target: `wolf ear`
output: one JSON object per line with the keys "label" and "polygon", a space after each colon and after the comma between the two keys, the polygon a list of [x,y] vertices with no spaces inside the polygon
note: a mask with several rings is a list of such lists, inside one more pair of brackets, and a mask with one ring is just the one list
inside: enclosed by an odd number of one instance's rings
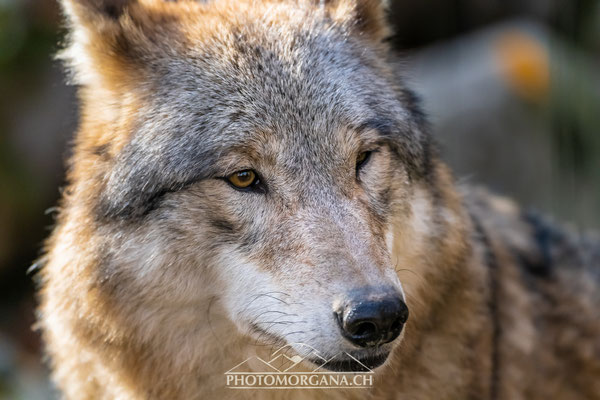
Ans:
{"label": "wolf ear", "polygon": [[132,66],[136,58],[135,52],[144,49],[145,35],[140,24],[135,22],[142,19],[146,8],[137,0],[60,0],[67,18],[70,33],[68,39],[67,47],[58,54],[58,58],[63,60],[69,69],[74,83],[86,86],[101,86],[108,89],[107,79],[113,82],[118,82],[120,73]]}
{"label": "wolf ear", "polygon": [[325,3],[331,17],[335,20],[345,23],[357,33],[362,35],[366,34],[373,39],[380,41],[386,38],[390,33],[390,28],[386,18],[389,0],[319,0],[320,5]]}

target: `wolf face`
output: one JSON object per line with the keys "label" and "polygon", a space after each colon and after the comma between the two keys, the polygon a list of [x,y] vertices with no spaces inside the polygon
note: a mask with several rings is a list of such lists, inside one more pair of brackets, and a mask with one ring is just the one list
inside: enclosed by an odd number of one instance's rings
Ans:
{"label": "wolf face", "polygon": [[[371,368],[380,366],[397,343],[409,314],[397,269],[407,267],[391,257],[394,235],[413,215],[410,203],[416,183],[429,179],[429,139],[411,93],[400,87],[387,64],[380,3],[367,1],[312,2],[308,1],[221,2],[99,1],[79,0],[65,3],[74,25],[72,45],[64,54],[86,103],[77,154],[85,154],[93,162],[74,161],[73,174],[79,182],[74,195],[86,200],[86,215],[95,226],[93,251],[98,261],[94,279],[107,301],[118,304],[130,325],[147,337],[164,336],[165,328],[194,341],[193,332],[208,321],[196,306],[213,298],[242,334],[270,344],[290,345],[303,356],[307,344],[328,358],[345,351]],[[346,371],[355,365],[343,356],[327,367]]]}

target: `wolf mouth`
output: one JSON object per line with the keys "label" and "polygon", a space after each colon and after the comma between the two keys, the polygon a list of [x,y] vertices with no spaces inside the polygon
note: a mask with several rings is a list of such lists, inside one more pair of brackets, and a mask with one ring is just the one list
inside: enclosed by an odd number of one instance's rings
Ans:
{"label": "wolf mouth", "polygon": [[332,359],[326,362],[316,359],[307,360],[317,365],[321,368],[336,372],[367,372],[367,371],[378,367],[384,364],[390,353],[388,352],[372,356],[360,357],[352,356],[348,354],[338,359]]}

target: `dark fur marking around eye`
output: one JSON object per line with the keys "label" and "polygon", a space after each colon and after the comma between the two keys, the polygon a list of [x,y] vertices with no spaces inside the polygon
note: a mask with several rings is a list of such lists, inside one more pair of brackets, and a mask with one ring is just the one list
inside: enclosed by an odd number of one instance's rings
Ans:
{"label": "dark fur marking around eye", "polygon": [[107,196],[102,196],[98,201],[95,208],[95,216],[98,221],[121,220],[127,220],[144,218],[160,206],[165,195],[169,193],[176,192],[182,189],[197,181],[193,180],[185,183],[179,183],[167,188],[163,188],[146,194],[140,193],[135,202],[130,201],[114,205]]}
{"label": "dark fur marking around eye", "polygon": [[380,116],[368,120],[357,127],[358,131],[372,130],[379,133],[382,138],[392,145],[392,152],[406,164],[410,179],[416,178],[425,180],[432,179],[431,175],[432,169],[432,160],[436,150],[432,139],[428,132],[428,127],[424,116],[420,110],[416,96],[410,94],[413,92],[407,92],[406,96],[410,99],[407,106],[410,113],[408,125],[413,127],[409,128],[404,124],[400,125],[398,121],[384,116]]}
{"label": "dark fur marking around eye", "polygon": [[138,219],[143,218],[159,206],[166,193],[179,191],[191,184],[215,175],[214,167],[217,154],[221,154],[214,143],[199,142],[190,137],[173,135],[168,144],[157,151],[155,144],[142,136],[136,138],[126,146],[115,159],[115,163],[109,175],[103,178],[104,186],[95,206],[95,217],[99,221]]}
{"label": "dark fur marking around eye", "polygon": [[379,133],[383,136],[391,136],[395,129],[396,123],[392,120],[384,118],[374,118],[369,120],[368,120],[360,125],[357,129],[358,131],[373,130]]}

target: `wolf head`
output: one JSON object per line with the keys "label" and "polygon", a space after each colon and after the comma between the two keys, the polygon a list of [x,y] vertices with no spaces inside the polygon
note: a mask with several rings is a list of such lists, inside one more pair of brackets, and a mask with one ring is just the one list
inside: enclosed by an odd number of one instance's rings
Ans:
{"label": "wolf head", "polygon": [[[257,1],[63,0],[71,25],[70,46],[61,54],[81,90],[82,120],[70,173],[71,188],[65,203],[65,213],[85,218],[92,233],[88,250],[96,259],[94,278],[99,293],[118,308],[140,340],[159,346],[159,340],[179,341],[179,345],[193,346],[199,327],[208,323],[203,308],[210,298],[242,335],[275,344],[290,344],[300,355],[309,355],[301,343],[318,350],[326,359],[344,351],[370,367],[380,366],[395,345],[409,314],[397,269],[412,267],[401,262],[393,243],[401,235],[403,243],[416,243],[423,231],[415,220],[415,192],[431,178],[431,143],[413,95],[399,84],[385,42],[384,4],[373,0],[301,1]],[[328,368],[353,369],[352,359],[342,358]]]}

